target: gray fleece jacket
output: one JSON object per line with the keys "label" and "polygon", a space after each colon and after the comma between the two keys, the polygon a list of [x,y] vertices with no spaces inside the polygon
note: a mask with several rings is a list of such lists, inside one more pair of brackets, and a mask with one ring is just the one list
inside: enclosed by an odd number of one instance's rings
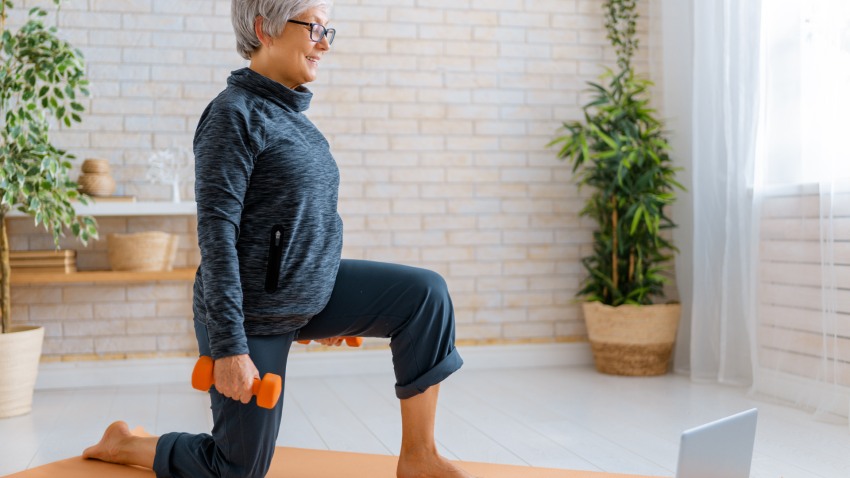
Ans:
{"label": "gray fleece jacket", "polygon": [[341,255],[343,224],[337,212],[339,171],[325,138],[302,112],[308,109],[313,94],[303,84],[293,90],[248,68],[232,71],[225,89],[207,106],[200,119],[194,138],[198,231],[201,259],[194,285],[193,310],[196,318],[207,326],[213,359],[248,353],[246,335],[282,334],[300,328],[325,307],[333,289]]}

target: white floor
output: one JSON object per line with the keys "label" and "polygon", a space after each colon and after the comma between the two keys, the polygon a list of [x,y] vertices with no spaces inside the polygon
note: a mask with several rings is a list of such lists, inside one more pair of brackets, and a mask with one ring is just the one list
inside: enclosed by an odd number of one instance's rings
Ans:
{"label": "white floor", "polygon": [[[806,412],[748,399],[743,389],[711,384],[693,383],[685,377],[672,375],[650,378],[628,378],[599,375],[590,366],[478,371],[462,369],[442,384],[436,431],[441,453],[452,459],[671,477],[675,474],[679,434],[684,430],[755,406],[759,407],[759,422],[751,477],[781,478],[850,477],[850,432],[847,427],[813,421]],[[189,385],[164,384],[158,385],[35,391],[33,413],[20,417],[0,420],[0,476],[81,454],[84,449],[99,440],[106,425],[116,420],[125,420],[131,428],[140,425],[154,435],[172,431],[209,432],[212,424],[208,395],[191,389]],[[383,454],[397,454],[401,438],[399,404],[394,394],[392,374],[325,378],[291,378],[286,381],[284,417],[277,445]]]}

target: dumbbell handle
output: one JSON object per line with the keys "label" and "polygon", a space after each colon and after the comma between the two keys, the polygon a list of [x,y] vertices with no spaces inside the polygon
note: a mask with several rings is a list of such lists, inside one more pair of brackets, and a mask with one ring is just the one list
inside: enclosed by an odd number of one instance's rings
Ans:
{"label": "dumbbell handle", "polygon": [[[257,378],[253,379],[252,391],[252,395],[258,395],[262,383],[261,379]],[[211,385],[215,385],[214,378],[211,384]]]}
{"label": "dumbbell handle", "polygon": [[[276,404],[282,390],[282,380],[279,375],[271,373],[266,373],[262,380],[254,378],[252,388],[252,394],[257,396],[257,405],[271,410]],[[192,375],[192,384],[193,388],[206,392],[215,384],[214,377],[214,362],[212,358],[208,356],[201,356],[198,360],[194,368]]]}

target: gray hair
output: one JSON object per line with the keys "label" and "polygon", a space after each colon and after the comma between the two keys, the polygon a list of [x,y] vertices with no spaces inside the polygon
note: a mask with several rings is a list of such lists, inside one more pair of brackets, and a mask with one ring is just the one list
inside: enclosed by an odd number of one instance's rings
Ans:
{"label": "gray hair", "polygon": [[251,54],[262,45],[255,32],[255,22],[257,17],[262,16],[264,20],[262,30],[265,35],[276,38],[283,32],[288,20],[297,17],[308,10],[319,6],[328,14],[332,6],[332,0],[232,0],[231,18],[236,36],[236,48],[238,53],[247,60],[251,59]]}

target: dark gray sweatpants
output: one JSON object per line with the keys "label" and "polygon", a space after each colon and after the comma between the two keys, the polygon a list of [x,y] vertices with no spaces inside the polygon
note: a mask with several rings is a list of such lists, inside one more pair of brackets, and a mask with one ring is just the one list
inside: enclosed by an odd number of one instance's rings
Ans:
{"label": "dark gray sweatpants", "polygon": [[[269,372],[285,377],[287,355],[293,341],[341,336],[389,337],[396,380],[395,393],[400,399],[409,398],[440,382],[460,368],[463,362],[454,345],[455,330],[453,309],[445,281],[439,274],[426,269],[381,262],[342,259],[331,296],[325,308],[300,329],[285,334],[247,336],[249,355],[262,377]],[[282,416],[283,394],[273,410],[257,407],[255,397],[247,404],[224,397],[212,387],[210,391],[214,426],[211,434],[165,433],[158,439],[153,467],[157,477],[186,477],[245,478],[264,477],[270,467]],[[201,355],[211,355],[206,327],[196,319],[194,323]]]}

